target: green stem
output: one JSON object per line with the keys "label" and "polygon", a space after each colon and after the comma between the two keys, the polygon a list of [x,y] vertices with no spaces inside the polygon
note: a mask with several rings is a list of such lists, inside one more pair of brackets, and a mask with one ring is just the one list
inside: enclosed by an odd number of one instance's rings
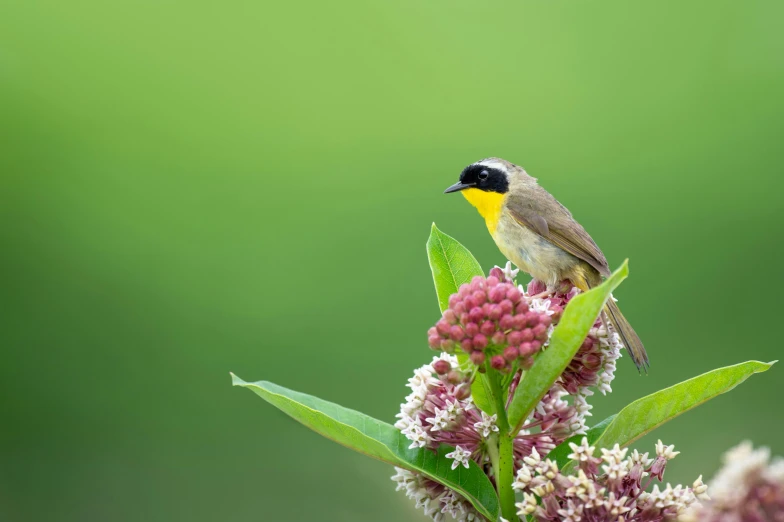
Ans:
{"label": "green stem", "polygon": [[497,415],[497,424],[501,434],[506,435],[509,430],[509,426],[504,401],[503,391],[500,384],[498,373],[490,368],[489,364],[487,364],[486,371],[482,376],[489,385],[492,396],[492,400],[495,407],[495,412]]}
{"label": "green stem", "polygon": [[510,521],[516,519],[515,506],[515,497],[512,485],[514,478],[514,451],[513,442],[514,438],[509,435],[509,426],[505,407],[503,390],[499,381],[499,374],[491,369],[488,365],[482,377],[489,385],[497,416],[497,423],[499,430],[499,435],[488,438],[488,453],[492,464],[503,517]]}
{"label": "green stem", "polygon": [[511,521],[516,519],[515,504],[515,494],[512,486],[514,479],[514,452],[513,439],[506,435],[499,436],[499,468],[496,480],[501,508],[504,518]]}
{"label": "green stem", "polygon": [[500,476],[500,455],[498,439],[498,435],[491,435],[487,440],[487,452],[491,462],[493,470],[493,476],[497,478]]}

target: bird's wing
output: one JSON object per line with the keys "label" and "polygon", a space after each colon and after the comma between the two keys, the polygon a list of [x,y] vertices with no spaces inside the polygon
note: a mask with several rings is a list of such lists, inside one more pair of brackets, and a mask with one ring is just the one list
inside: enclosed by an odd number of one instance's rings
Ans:
{"label": "bird's wing", "polygon": [[605,257],[602,252],[590,236],[579,223],[575,221],[570,212],[545,190],[537,186],[536,198],[509,197],[507,207],[510,213],[516,221],[565,251],[584,261],[593,267],[603,276],[608,277],[611,273]]}

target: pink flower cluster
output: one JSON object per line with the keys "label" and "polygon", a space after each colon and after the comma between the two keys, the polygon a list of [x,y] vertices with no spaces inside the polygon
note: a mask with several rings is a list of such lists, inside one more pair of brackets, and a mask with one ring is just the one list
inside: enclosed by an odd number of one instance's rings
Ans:
{"label": "pink flower cluster", "polygon": [[[554,294],[545,294],[543,285],[535,281],[530,284],[527,291],[513,282],[516,272],[508,264],[505,269],[493,268],[488,278],[476,277],[449,299],[449,307],[428,334],[430,347],[445,352],[417,370],[407,384],[411,391],[403,404],[395,425],[411,442],[411,447],[435,449],[442,443],[456,448],[448,454],[454,468],[460,466],[469,467],[472,460],[488,474],[492,473],[488,450],[488,439],[498,432],[496,417],[481,411],[472,401],[471,382],[475,370],[484,371],[488,361],[490,367],[508,375],[509,397],[513,395],[523,370],[530,367],[537,352],[548,347],[550,336],[567,304],[580,291],[565,282]],[[591,406],[587,402],[594,386],[604,393],[610,392],[617,358],[622,347],[617,335],[597,320],[571,363],[542,399],[521,428],[514,441],[515,471],[522,469],[525,459],[535,455],[544,455],[572,435],[585,433],[585,418],[590,415]],[[435,520],[442,520],[447,513],[458,520],[473,520],[478,516],[469,503],[453,492],[414,472],[399,470],[393,478],[401,489]],[[469,354],[471,362],[459,365],[456,350]]]}
{"label": "pink flower cluster", "polygon": [[[469,458],[481,466],[488,464],[485,440],[498,431],[496,415],[488,415],[477,408],[470,398],[470,375],[457,370],[457,357],[445,353],[434,358],[433,362],[416,370],[408,385],[412,392],[407,396],[395,425],[411,442],[410,447],[424,447],[435,449],[442,443],[460,448],[453,464],[468,467]],[[576,412],[568,404],[547,394],[534,417],[521,431],[515,442],[514,450],[518,459],[528,455],[535,448],[545,452],[553,448],[556,442],[551,435],[551,431],[559,431],[559,438],[571,434],[564,426],[564,415],[573,416]],[[529,430],[537,426],[542,429],[533,433]]]}
{"label": "pink flower cluster", "polygon": [[689,487],[667,485],[663,489],[656,485],[648,492],[654,478],[661,482],[667,462],[677,455],[672,446],[666,446],[659,441],[653,458],[635,451],[629,456],[627,448],[622,449],[616,444],[612,449],[601,449],[601,457],[594,456],[596,449],[584,438],[580,444],[569,443],[572,453],[569,457],[578,463],[576,472],[563,474],[556,463],[534,452],[526,458],[512,487],[523,493],[523,501],[516,504],[519,517],[530,517],[539,522],[658,522],[675,520],[699,499],[707,498],[705,486],[700,477]]}
{"label": "pink flower cluster", "polygon": [[521,290],[510,281],[506,281],[495,275],[485,278],[480,276],[474,277],[470,284],[463,284],[457,293],[450,296],[448,309],[444,311],[442,318],[428,332],[428,340],[431,348],[453,354],[457,348],[470,355],[471,362],[481,367],[489,357],[492,368],[506,372],[512,371],[514,362],[519,362],[522,368],[530,367],[534,356],[547,340],[552,318],[549,314],[531,309]]}
{"label": "pink flower cluster", "polygon": [[[614,378],[614,374],[616,367],[616,360],[621,356],[620,351],[623,347],[618,334],[609,330],[600,317],[598,317],[591,330],[571,362],[562,374],[559,380],[564,389],[573,395],[577,395],[589,387],[597,387],[602,394],[612,391],[610,384]],[[559,311],[563,310],[572,298],[579,294],[580,290],[568,284],[562,284],[557,290],[544,301],[549,309]],[[535,280],[529,283],[527,292],[528,296],[540,294],[545,291],[545,285]],[[535,299],[532,306],[537,307]]]}
{"label": "pink flower cluster", "polygon": [[684,522],[784,522],[784,459],[780,458],[771,459],[770,449],[764,447],[755,449],[750,442],[744,442],[726,453],[723,459],[724,465],[710,483],[711,499],[689,511],[683,518]]}

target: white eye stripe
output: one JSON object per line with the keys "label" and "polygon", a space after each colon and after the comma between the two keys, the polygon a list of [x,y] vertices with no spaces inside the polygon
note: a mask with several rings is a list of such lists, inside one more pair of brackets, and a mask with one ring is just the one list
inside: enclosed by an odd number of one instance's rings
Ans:
{"label": "white eye stripe", "polygon": [[493,161],[484,160],[477,163],[479,165],[487,167],[493,169],[498,170],[502,172],[507,173],[507,169],[505,165],[499,162]]}

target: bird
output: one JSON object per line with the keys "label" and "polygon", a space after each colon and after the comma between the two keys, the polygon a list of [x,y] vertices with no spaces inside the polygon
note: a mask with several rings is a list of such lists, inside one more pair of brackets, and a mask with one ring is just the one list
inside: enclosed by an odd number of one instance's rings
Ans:
{"label": "bird", "polygon": [[[611,274],[606,258],[592,238],[566,208],[521,167],[503,159],[492,157],[470,164],[462,170],[458,182],[446,189],[445,193],[460,192],[477,210],[484,219],[489,232],[502,254],[519,268],[546,285],[549,293],[553,293],[561,281],[568,280],[583,292],[598,285]],[[638,370],[648,370],[649,360],[642,341],[623,315],[614,299],[610,298],[604,307],[602,319],[610,322],[620,337]]]}

